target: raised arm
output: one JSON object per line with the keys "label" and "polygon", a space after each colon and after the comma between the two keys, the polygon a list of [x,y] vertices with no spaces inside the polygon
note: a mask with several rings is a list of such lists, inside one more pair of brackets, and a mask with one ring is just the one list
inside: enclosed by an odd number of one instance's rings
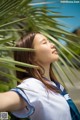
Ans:
{"label": "raised arm", "polygon": [[7,111],[13,111],[21,109],[25,107],[26,105],[25,101],[15,92],[13,91],[8,91],[10,92],[0,93],[0,112]]}

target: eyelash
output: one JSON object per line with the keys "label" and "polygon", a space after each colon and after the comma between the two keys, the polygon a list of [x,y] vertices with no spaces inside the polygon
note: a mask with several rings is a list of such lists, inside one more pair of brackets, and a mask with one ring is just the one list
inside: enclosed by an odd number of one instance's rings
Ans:
{"label": "eyelash", "polygon": [[52,42],[50,41],[44,41],[43,44],[45,44],[49,42],[50,43]]}
{"label": "eyelash", "polygon": [[46,41],[44,42],[42,43],[45,44],[48,42]]}

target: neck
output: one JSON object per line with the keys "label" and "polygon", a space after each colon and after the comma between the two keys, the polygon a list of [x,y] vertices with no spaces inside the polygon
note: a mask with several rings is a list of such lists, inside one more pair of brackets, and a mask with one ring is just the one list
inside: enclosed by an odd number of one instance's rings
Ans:
{"label": "neck", "polygon": [[45,74],[44,72],[44,77],[48,79],[48,80],[52,80],[50,78],[50,74],[49,69],[50,71],[50,66],[44,66]]}

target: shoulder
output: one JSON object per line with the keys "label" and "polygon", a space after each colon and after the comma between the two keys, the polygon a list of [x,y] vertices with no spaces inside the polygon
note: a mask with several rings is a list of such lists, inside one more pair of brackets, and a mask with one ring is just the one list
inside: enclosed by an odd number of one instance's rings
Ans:
{"label": "shoulder", "polygon": [[25,79],[22,83],[26,83],[25,84],[30,86],[34,86],[38,85],[43,84],[41,81],[35,78],[27,78],[29,79]]}
{"label": "shoulder", "polygon": [[39,80],[35,78],[30,78],[23,80],[23,82],[19,85],[18,86],[18,87],[25,88],[32,90],[37,90],[44,89],[44,84]]}

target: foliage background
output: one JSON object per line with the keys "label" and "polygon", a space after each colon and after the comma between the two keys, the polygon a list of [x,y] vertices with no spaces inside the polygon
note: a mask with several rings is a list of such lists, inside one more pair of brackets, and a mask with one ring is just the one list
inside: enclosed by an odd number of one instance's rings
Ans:
{"label": "foliage background", "polygon": [[[6,0],[1,0],[0,3],[0,90],[1,92],[10,90],[11,88],[16,87],[18,79],[15,74],[15,70],[19,70],[22,71],[24,70],[15,67],[15,64],[19,64],[23,66],[30,67],[36,67],[36,66],[18,62],[19,61],[14,61],[13,52],[14,51],[20,50],[24,50],[28,51],[28,50],[32,51],[32,49],[26,48],[27,49],[21,48],[16,48],[15,45],[16,42],[21,36],[26,34],[32,31],[35,31],[40,32],[46,36],[51,41],[55,44],[59,52],[60,56],[59,60],[57,63],[53,64],[54,71],[59,81],[67,87],[64,80],[62,78],[63,76],[67,78],[67,81],[73,85],[74,85],[74,82],[69,75],[69,73],[78,80],[80,80],[75,71],[77,67],[78,71],[79,69],[79,65],[74,62],[72,62],[72,58],[74,58],[80,65],[80,60],[79,62],[80,56],[80,36],[78,36],[75,34],[71,33],[64,29],[64,28],[68,27],[67,26],[61,23],[56,19],[61,18],[65,18],[67,19],[71,17],[72,19],[72,16],[62,16],[60,12],[56,12],[55,9],[59,9],[58,10],[60,9],[54,6],[54,3],[55,5],[55,3],[51,1],[47,2],[32,3],[32,1],[30,0]],[[52,4],[53,6],[49,7],[47,7],[47,4]],[[65,41],[66,45],[62,44],[61,40]],[[53,38],[54,37],[58,40],[54,40]],[[67,74],[65,71],[65,70],[69,72]]]}

